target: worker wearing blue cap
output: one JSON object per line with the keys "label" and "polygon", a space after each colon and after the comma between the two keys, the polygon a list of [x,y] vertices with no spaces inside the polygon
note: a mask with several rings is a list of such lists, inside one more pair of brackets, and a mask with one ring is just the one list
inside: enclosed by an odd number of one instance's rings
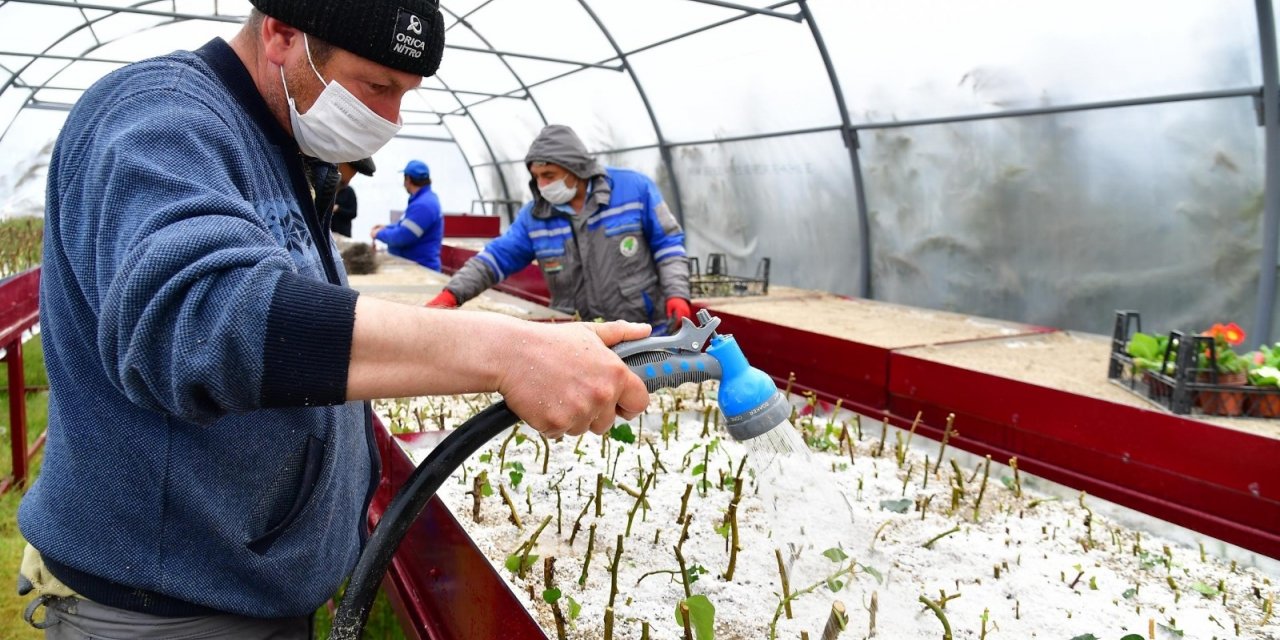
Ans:
{"label": "worker wearing blue cap", "polygon": [[397,223],[388,226],[377,225],[372,229],[371,237],[388,245],[391,254],[411,260],[436,271],[441,271],[440,253],[443,235],[443,221],[438,196],[432,191],[429,167],[424,162],[415,159],[408,162],[404,169],[404,187],[410,196],[403,216]]}

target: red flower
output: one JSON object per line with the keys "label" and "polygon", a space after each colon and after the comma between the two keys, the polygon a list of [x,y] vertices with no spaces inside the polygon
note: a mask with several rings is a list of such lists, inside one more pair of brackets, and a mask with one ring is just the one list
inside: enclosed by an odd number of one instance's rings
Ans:
{"label": "red flower", "polygon": [[1216,323],[1208,330],[1201,335],[1211,336],[1219,339],[1231,346],[1237,346],[1243,343],[1246,338],[1246,334],[1238,324],[1233,322],[1226,324]]}

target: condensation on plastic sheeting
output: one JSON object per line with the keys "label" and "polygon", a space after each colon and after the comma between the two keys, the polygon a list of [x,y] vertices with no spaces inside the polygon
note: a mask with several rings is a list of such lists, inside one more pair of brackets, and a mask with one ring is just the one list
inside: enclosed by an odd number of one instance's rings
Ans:
{"label": "condensation on plastic sheeting", "polygon": [[849,156],[837,132],[675,148],[673,154],[685,206],[687,251],[705,261],[707,253],[725,253],[730,274],[754,276],[761,257],[771,258],[771,282],[854,295],[860,275],[857,215]]}
{"label": "condensation on plastic sheeting", "polygon": [[1141,310],[1148,330],[1201,329],[1213,322],[1253,318],[1261,246],[1262,150],[1248,98],[878,131],[862,136],[873,244],[875,297],[895,302],[1102,333],[1110,332],[1116,308]]}

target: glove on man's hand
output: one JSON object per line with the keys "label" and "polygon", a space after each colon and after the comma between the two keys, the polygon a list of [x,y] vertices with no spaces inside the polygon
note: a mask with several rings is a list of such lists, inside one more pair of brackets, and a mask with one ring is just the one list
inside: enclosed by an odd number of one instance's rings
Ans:
{"label": "glove on man's hand", "polygon": [[666,304],[666,309],[667,317],[672,319],[673,325],[678,327],[683,318],[693,318],[693,313],[689,301],[681,298],[668,298]]}
{"label": "glove on man's hand", "polygon": [[459,304],[454,294],[446,288],[424,305],[428,307],[439,308],[457,308]]}

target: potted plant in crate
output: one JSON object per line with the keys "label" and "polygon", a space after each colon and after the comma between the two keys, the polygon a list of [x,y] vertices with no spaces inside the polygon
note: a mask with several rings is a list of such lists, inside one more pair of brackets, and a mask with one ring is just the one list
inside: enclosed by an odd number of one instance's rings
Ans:
{"label": "potted plant in crate", "polygon": [[[1153,375],[1157,372],[1170,376],[1174,373],[1176,357],[1176,342],[1174,346],[1174,350],[1166,362],[1166,352],[1169,346],[1169,337],[1165,336],[1134,332],[1126,345],[1126,352],[1132,359],[1132,375],[1136,376],[1141,372],[1141,378],[1150,398],[1157,399],[1167,396],[1169,392],[1169,381]],[[1164,370],[1160,371],[1163,363]]]}
{"label": "potted plant in crate", "polygon": [[[1226,324],[1216,324],[1200,335],[1212,338],[1213,349],[1207,348],[1199,354],[1199,382],[1212,384],[1221,387],[1243,387],[1248,381],[1249,362],[1234,351],[1233,347],[1242,344],[1245,339],[1245,333],[1235,322]],[[1205,413],[1213,415],[1236,416],[1243,413],[1245,394],[1243,390],[1237,391],[1221,389],[1212,389],[1199,392],[1198,402]]]}
{"label": "potted plant in crate", "polygon": [[1245,359],[1253,365],[1248,372],[1249,384],[1259,388],[1259,392],[1250,395],[1250,414],[1258,417],[1271,418],[1280,417],[1280,393],[1276,392],[1280,386],[1280,343],[1273,347],[1263,346],[1257,351],[1246,354]]}

